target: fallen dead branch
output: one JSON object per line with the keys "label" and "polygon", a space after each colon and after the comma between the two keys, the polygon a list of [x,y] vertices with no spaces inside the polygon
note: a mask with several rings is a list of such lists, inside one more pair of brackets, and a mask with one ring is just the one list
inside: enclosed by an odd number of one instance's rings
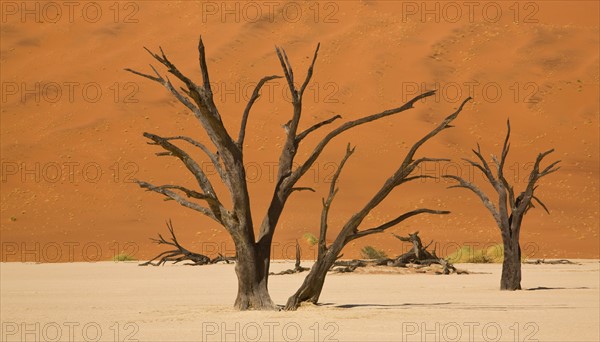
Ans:
{"label": "fallen dead branch", "polygon": [[[469,272],[462,270],[457,270],[451,263],[444,259],[437,256],[434,250],[430,252],[426,249],[433,243],[431,241],[427,246],[423,246],[418,231],[405,237],[394,234],[393,235],[401,241],[413,243],[411,250],[393,259],[388,258],[373,260],[362,260],[358,259],[352,260],[339,260],[334,263],[330,271],[336,273],[347,273],[355,271],[359,267],[379,266],[402,267],[411,267],[417,269],[421,269],[435,264],[441,266],[441,270],[434,272],[437,274],[466,274]],[[416,271],[419,273],[425,273],[425,271]]]}
{"label": "fallen dead branch", "polygon": [[176,238],[171,220],[166,223],[171,236],[171,241],[167,241],[161,234],[158,234],[158,239],[151,238],[152,241],[160,245],[164,244],[175,247],[175,249],[163,252],[146,262],[139,264],[139,266],[161,266],[168,262],[172,262],[176,264],[183,261],[190,261],[191,263],[184,264],[194,266],[213,264],[220,262],[230,263],[236,259],[235,257],[226,257],[220,254],[216,257],[212,259],[202,254],[192,252],[180,245]]}
{"label": "fallen dead branch", "polygon": [[567,264],[580,265],[580,264],[566,259],[550,260],[540,259],[536,259],[538,260],[526,260],[522,262],[525,264]]}

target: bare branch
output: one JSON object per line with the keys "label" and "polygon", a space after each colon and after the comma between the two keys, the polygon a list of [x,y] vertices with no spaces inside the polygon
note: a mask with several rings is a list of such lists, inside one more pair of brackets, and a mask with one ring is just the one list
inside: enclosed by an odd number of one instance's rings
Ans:
{"label": "bare branch", "polygon": [[129,68],[125,68],[124,70],[134,74],[151,80],[162,84],[164,81],[164,80],[160,75],[156,77],[146,74],[145,74]]}
{"label": "bare branch", "polygon": [[189,137],[185,136],[175,136],[171,137],[165,137],[164,140],[182,140],[187,142],[199,148],[208,156],[215,168],[221,178],[225,183],[226,179],[226,175],[221,165],[218,154],[212,152],[203,144]]}
{"label": "bare branch", "polygon": [[209,76],[208,69],[206,61],[205,48],[203,43],[202,36],[200,36],[199,41],[198,47],[199,57],[199,62],[201,73],[202,73],[203,83],[204,90],[212,96],[212,90],[211,88]]}
{"label": "bare branch", "polygon": [[455,180],[459,182],[459,184],[450,186],[447,188],[465,188],[470,190],[476,194],[481,200],[486,207],[490,212],[497,223],[498,227],[502,227],[502,221],[499,213],[495,206],[491,201],[487,195],[476,186],[460,177],[452,175],[444,175],[441,177]]}
{"label": "bare branch", "polygon": [[332,179],[330,186],[329,193],[327,199],[323,199],[323,206],[321,216],[320,230],[319,237],[319,255],[322,255],[326,250],[326,238],[328,226],[328,213],[334,198],[338,190],[337,187],[337,182],[342,171],[347,161],[354,152],[356,148],[351,148],[351,144],[347,144],[346,152],[339,165]]}
{"label": "bare branch", "polygon": [[[204,192],[206,194],[215,198],[216,202],[219,202],[217,195],[210,181],[204,172],[196,162],[183,150],[169,142],[168,140],[157,135],[145,132],[144,136],[171,153],[174,156],[180,159],[191,173],[193,174],[200,187]],[[220,220],[222,212],[225,212],[224,208],[220,205],[216,205],[215,203],[209,202],[210,209],[212,210],[214,215]]]}
{"label": "bare branch", "polygon": [[[483,156],[481,150],[480,146],[481,145],[477,144],[477,150],[473,149],[472,150],[473,153],[477,156],[481,163],[481,165],[480,165],[476,163],[471,165],[478,167],[484,174],[489,181],[494,187],[497,191],[498,189],[498,182],[494,176],[487,162]],[[465,160],[471,163],[471,161],[464,159]],[[480,167],[476,166],[479,165]]]}
{"label": "bare branch", "polygon": [[336,116],[320,122],[310,127],[296,136],[296,143],[299,144],[301,140],[314,131],[321,127],[329,124],[333,122],[338,119],[340,119],[343,117],[340,115],[336,115]]}
{"label": "bare branch", "polygon": [[540,173],[539,178],[540,178],[554,172],[558,171],[561,168],[559,167],[555,167],[562,161],[560,160],[554,162],[548,166],[541,172]]}
{"label": "bare branch", "polygon": [[510,121],[508,118],[507,123],[507,131],[502,150],[501,158],[499,162],[494,155],[492,157],[497,166],[497,170],[498,180],[502,183],[502,187],[498,187],[497,191],[498,190],[502,189],[508,193],[508,198],[511,210],[515,210],[516,205],[515,199],[514,190],[507,180],[504,175],[504,167],[510,148],[510,143],[509,143],[511,131]]}
{"label": "bare branch", "polygon": [[355,120],[347,122],[343,124],[326,135],[316,147],[306,161],[289,176],[288,179],[289,186],[293,186],[299,179],[303,175],[308,171],[331,140],[340,134],[352,128],[395,114],[411,109],[415,103],[424,98],[434,95],[436,91],[430,91],[421,94],[415,97],[400,107],[391,109]]}
{"label": "bare branch", "polygon": [[507,131],[504,143],[503,144],[503,148],[500,161],[499,168],[500,172],[502,172],[503,171],[503,167],[507,156],[510,149],[510,143],[509,143],[511,131],[510,121],[511,120],[507,119]]}
{"label": "bare branch", "polygon": [[281,78],[281,76],[273,75],[264,77],[260,80],[256,86],[250,99],[243,113],[237,144],[243,150],[243,144],[245,136],[247,122],[250,111],[255,102],[260,96],[260,91],[264,84],[269,81],[275,79]]}
{"label": "bare branch", "polygon": [[438,178],[433,176],[427,175],[418,175],[416,176],[408,177],[403,179],[402,183],[406,183],[414,180],[421,179],[438,179]]}
{"label": "bare branch", "polygon": [[[398,178],[398,185],[417,178],[436,178],[434,177],[411,177],[407,178],[419,165],[425,162],[447,162],[451,159],[443,158],[432,158],[424,157],[414,161],[411,163],[406,164],[402,164],[398,172],[402,173]],[[405,159],[405,163],[408,161]]]}
{"label": "bare branch", "polygon": [[294,191],[305,191],[316,192],[315,189],[314,189],[310,187],[295,187],[291,189],[292,193]]}
{"label": "bare branch", "polygon": [[469,97],[462,102],[456,111],[445,118],[443,122],[421,139],[414,144],[409,151],[406,156],[404,160],[403,165],[407,165],[412,162],[415,154],[420,147],[427,141],[435,136],[439,133],[444,130],[453,127],[449,124],[457,118],[457,117],[462,110],[466,103],[473,98]]}
{"label": "bare branch", "polygon": [[536,201],[539,205],[540,204],[547,213],[550,214],[550,213],[547,207],[538,197],[534,196],[532,196],[532,200]]}
{"label": "bare branch", "polygon": [[137,72],[130,69],[126,70],[143,77],[149,78],[160,83],[168,90],[183,104],[191,111],[200,122],[217,148],[221,152],[227,151],[232,154],[237,153],[237,147],[227,132],[212,98],[204,52],[203,42],[199,42],[200,63],[203,75],[205,89],[199,86],[181,72],[166,56],[161,47],[160,50],[160,55],[153,52],[146,48],[144,48],[151,56],[162,64],[167,67],[168,72],[176,76],[182,82],[186,85],[187,89],[183,90],[189,98],[181,94],[173,85],[168,77],[163,78],[155,71],[158,77],[154,77]]}
{"label": "bare branch", "polygon": [[290,65],[286,55],[285,54],[285,50],[282,48],[276,47],[276,53],[284,72],[285,77],[287,81],[292,97],[293,101],[296,101],[298,97],[298,93],[295,89],[293,77],[293,72]]}
{"label": "bare branch", "polygon": [[536,159],[533,169],[530,174],[528,184],[524,192],[524,199],[518,206],[516,213],[519,215],[523,215],[527,210],[531,200],[534,195],[534,191],[538,180],[543,177],[558,170],[560,168],[556,166],[560,163],[560,160],[552,163],[540,172],[540,165],[544,158],[555,151],[552,149],[539,154]]}
{"label": "bare branch", "polygon": [[409,176],[419,163],[426,161],[434,161],[440,159],[426,158],[422,158],[414,161],[413,158],[419,147],[423,145],[428,140],[432,138],[440,132],[449,127],[451,122],[456,119],[465,104],[471,98],[467,98],[455,112],[450,115],[440,124],[421,139],[414,144],[402,163],[392,176],[389,177],[384,184],[363,207],[360,211],[356,213],[347,221],[335,242],[345,244],[346,238],[347,237],[357,233],[358,228],[366,216],[386,198],[394,188],[403,183],[408,178],[411,180],[419,178],[410,178]]}
{"label": "bare branch", "polygon": [[318,43],[314,53],[313,59],[311,64],[307,72],[307,75],[304,82],[303,83],[299,92],[299,98],[302,99],[304,92],[312,77],[313,73],[314,66],[317,58],[318,52],[320,47],[320,43]]}
{"label": "bare branch", "polygon": [[213,213],[213,211],[196,203],[188,201],[182,197],[178,194],[172,191],[167,188],[156,186],[146,182],[136,180],[135,182],[142,188],[161,194],[176,201],[178,203],[183,206],[194,210],[200,212],[205,215],[220,223],[223,223]]}
{"label": "bare branch", "polygon": [[403,214],[392,220],[374,228],[358,231],[352,234],[347,237],[347,242],[348,242],[357,238],[362,237],[373,234],[382,232],[390,228],[395,226],[405,220],[409,218],[423,213],[443,215],[444,214],[450,214],[449,211],[436,210],[420,208]]}
{"label": "bare branch", "polygon": [[145,47],[143,48],[154,58],[166,67],[168,72],[174,75],[187,86],[188,90],[187,92],[197,105],[200,110],[204,112],[205,115],[213,116],[220,121],[220,117],[216,111],[207,109],[211,103],[211,99],[207,97],[205,91],[201,88],[185,75],[169,60],[161,47],[159,47],[161,55],[154,53]]}
{"label": "bare branch", "polygon": [[166,185],[156,186],[156,188],[167,189],[179,190],[185,193],[187,197],[205,200],[208,202],[215,202],[219,204],[217,200],[213,197],[187,188],[182,186],[176,185],[170,185]]}

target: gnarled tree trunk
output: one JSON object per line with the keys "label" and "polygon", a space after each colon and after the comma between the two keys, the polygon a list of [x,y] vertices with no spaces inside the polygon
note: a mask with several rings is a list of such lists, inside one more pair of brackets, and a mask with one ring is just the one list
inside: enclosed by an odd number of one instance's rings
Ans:
{"label": "gnarled tree trunk", "polygon": [[519,242],[518,239],[510,238],[503,243],[504,249],[504,258],[502,267],[501,286],[501,290],[521,290],[521,262]]}
{"label": "gnarled tree trunk", "polygon": [[330,257],[335,254],[329,254],[329,256],[318,258],[301,285],[294,295],[288,298],[285,308],[287,310],[294,310],[303,302],[309,302],[315,304],[317,304],[322,291],[327,273],[334,263],[336,259],[335,257]]}
{"label": "gnarled tree trunk", "polygon": [[264,265],[268,265],[268,255],[265,255],[255,243],[243,244],[237,243],[236,250],[238,262],[236,264],[235,269],[238,280],[238,291],[234,307],[240,310],[256,309],[259,310],[278,310],[278,308],[272,300],[269,294],[268,287],[268,268]]}

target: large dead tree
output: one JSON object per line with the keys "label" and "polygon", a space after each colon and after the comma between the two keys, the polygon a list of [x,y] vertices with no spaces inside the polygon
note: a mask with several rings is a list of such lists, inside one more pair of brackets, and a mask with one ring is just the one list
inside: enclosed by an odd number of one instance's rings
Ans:
{"label": "large dead tree", "polygon": [[492,215],[501,233],[504,249],[504,256],[501,280],[501,290],[521,290],[521,252],[519,240],[523,218],[530,208],[534,207],[533,202],[537,203],[549,213],[548,209],[540,199],[534,193],[538,186],[538,182],[541,178],[558,170],[560,160],[552,163],[540,170],[540,165],[543,159],[555,150],[549,150],[538,155],[528,179],[525,189],[516,198],[513,186],[509,183],[504,174],[504,167],[510,148],[510,121],[507,121],[507,132],[499,160],[495,155],[491,156],[496,167],[491,167],[483,156],[478,143],[477,150],[472,150],[479,161],[475,161],[468,159],[463,159],[481,172],[497,192],[498,200],[496,204],[477,186],[459,176],[451,175],[444,175],[445,178],[452,179],[458,183],[448,188],[464,188],[468,189],[477,195]]}
{"label": "large dead tree", "polygon": [[303,283],[294,295],[289,298],[286,304],[285,310],[295,310],[303,302],[317,303],[328,271],[339,257],[342,250],[349,242],[359,238],[382,232],[397,225],[407,219],[420,214],[449,214],[448,210],[444,211],[421,208],[404,213],[390,221],[373,228],[359,229],[366,216],[374,209],[397,187],[413,180],[433,177],[425,175],[413,175],[413,171],[425,162],[433,162],[448,161],[448,159],[421,157],[423,158],[414,159],[418,149],[426,142],[445,129],[452,127],[450,124],[459,114],[470,97],[462,102],[456,111],[447,117],[435,128],[413,145],[398,168],[386,181],[383,185],[363,207],[360,211],[351,216],[343,226],[334,241],[328,247],[326,243],[329,211],[334,198],[338,191],[337,182],[346,162],[355,150],[348,145],[345,155],[341,161],[333,177],[327,198],[323,198],[317,259]]}
{"label": "large dead tree", "polygon": [[[179,159],[193,175],[199,189],[195,190],[179,185],[156,185],[137,180],[140,187],[174,200],[181,205],[201,213],[224,227],[233,239],[237,256],[236,271],[238,279],[238,292],[234,306],[240,310],[253,309],[267,310],[279,308],[271,300],[268,290],[268,280],[272,239],[285,205],[292,194],[306,188],[296,186],[301,177],[309,170],[329,143],[336,137],[352,128],[409,110],[420,100],[434,95],[435,91],[429,91],[415,97],[403,105],[341,124],[321,138],[305,161],[295,161],[298,147],[307,136],[341,118],[339,114],[304,129],[300,128],[302,112],[303,95],[312,77],[319,50],[317,46],[305,77],[298,83],[287,55],[282,48],[276,48],[276,53],[291,95],[292,109],[291,117],[284,126],[286,132],[285,141],[279,157],[277,176],[271,199],[257,236],[255,234],[244,165],[244,141],[251,110],[259,97],[261,89],[265,83],[283,77],[275,75],[263,77],[257,84],[241,116],[241,124],[236,137],[227,131],[213,97],[203,41],[200,37],[198,48],[202,84],[198,84],[182,73],[160,48],[160,54],[146,49],[154,59],[164,66],[169,74],[175,77],[183,86],[176,86],[168,76],[163,75],[151,64],[152,75],[129,69],[125,70],[160,84],[193,113],[210,139],[214,149],[207,146],[190,137],[184,136],[165,137],[150,133],[143,134],[154,145],[159,146],[166,151],[156,154],[160,156],[171,156]],[[176,143],[186,143],[201,150],[212,162],[231,199],[232,207],[226,208],[215,191],[212,182],[195,160]],[[379,196],[384,196],[392,189],[388,187]],[[411,161],[403,170],[417,165]],[[353,222],[362,221],[363,212]]]}

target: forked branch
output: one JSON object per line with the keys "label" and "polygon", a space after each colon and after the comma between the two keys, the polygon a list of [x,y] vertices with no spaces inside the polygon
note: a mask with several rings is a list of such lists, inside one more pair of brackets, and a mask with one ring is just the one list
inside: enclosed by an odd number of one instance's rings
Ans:
{"label": "forked branch", "polygon": [[260,91],[264,84],[269,81],[276,79],[281,78],[281,76],[273,75],[271,76],[267,76],[261,79],[256,86],[250,99],[243,113],[242,118],[241,125],[238,137],[237,144],[242,150],[245,137],[247,123],[250,111],[252,107],[256,101],[260,96]]}

